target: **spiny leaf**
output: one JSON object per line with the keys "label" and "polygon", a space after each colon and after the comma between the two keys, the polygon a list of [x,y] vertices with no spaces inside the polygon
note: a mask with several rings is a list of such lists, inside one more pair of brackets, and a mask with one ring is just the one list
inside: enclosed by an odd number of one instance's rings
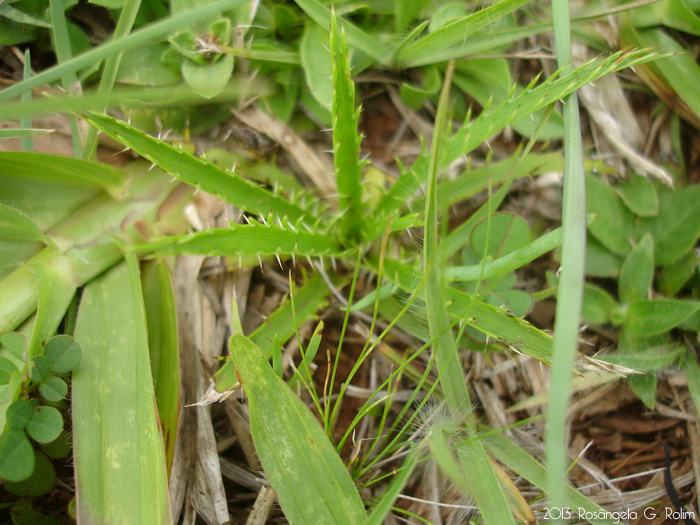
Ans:
{"label": "spiny leaf", "polygon": [[293,220],[301,219],[306,212],[264,189],[234,174],[229,173],[202,159],[198,159],[184,151],[144,133],[127,123],[108,116],[92,112],[88,118],[91,123],[119,142],[131,148],[181,181],[217,196],[223,200],[249,212],[265,215],[273,210],[279,216],[287,216]]}
{"label": "spiny leaf", "polygon": [[139,251],[156,251],[162,253],[202,254],[211,255],[289,255],[312,256],[337,256],[344,253],[329,236],[311,232],[286,230],[274,225],[267,226],[257,223],[250,224],[234,224],[229,228],[213,228],[190,235],[168,237],[134,248]]}
{"label": "spiny leaf", "polygon": [[331,49],[333,80],[333,102],[332,106],[334,162],[336,174],[342,230],[347,237],[356,238],[362,229],[362,195],[360,150],[361,136],[357,130],[360,109],[355,110],[355,87],[351,77],[344,36],[344,32],[338,28],[338,24],[335,14],[331,21]]}

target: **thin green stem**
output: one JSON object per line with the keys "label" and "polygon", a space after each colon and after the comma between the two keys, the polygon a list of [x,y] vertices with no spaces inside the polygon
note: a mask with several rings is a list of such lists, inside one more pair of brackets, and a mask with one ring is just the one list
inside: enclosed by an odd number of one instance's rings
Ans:
{"label": "thin green stem", "polygon": [[[566,471],[568,460],[567,412],[574,359],[576,352],[583,291],[586,230],[585,199],[585,186],[579,114],[577,97],[575,91],[564,99],[563,113],[565,125],[565,169],[563,195],[563,234],[560,284],[558,289],[552,365],[551,393],[548,405],[548,417],[546,437],[546,457],[549,469],[548,493],[550,507],[563,507],[566,503]],[[564,0],[552,0],[555,38],[559,66],[564,68],[564,74],[572,70],[568,2]]]}

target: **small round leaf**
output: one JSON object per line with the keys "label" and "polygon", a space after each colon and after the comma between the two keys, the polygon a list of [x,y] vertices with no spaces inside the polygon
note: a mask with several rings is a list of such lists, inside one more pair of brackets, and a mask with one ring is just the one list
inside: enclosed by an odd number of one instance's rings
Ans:
{"label": "small round leaf", "polygon": [[70,372],[76,368],[82,358],[82,351],[80,346],[72,337],[65,335],[60,335],[52,338],[47,344],[43,355],[48,359],[51,371],[60,374]]}
{"label": "small round leaf", "polygon": [[56,459],[65,457],[69,455],[71,451],[71,439],[69,434],[64,429],[58,437],[50,443],[44,444],[40,444],[41,449],[48,457]]}
{"label": "small round leaf", "polygon": [[29,478],[18,482],[7,481],[4,486],[9,492],[22,497],[35,497],[42,496],[49,493],[54,488],[56,477],[56,473],[53,465],[49,458],[42,452],[36,452],[35,466],[33,472]]}
{"label": "small round leaf", "polygon": [[36,356],[32,358],[31,378],[34,383],[38,383],[42,381],[48,375],[50,366],[47,358],[43,356]]}
{"label": "small round leaf", "polygon": [[6,421],[9,428],[20,430],[24,429],[31,418],[33,414],[33,408],[31,402],[25,399],[16,400],[7,410],[6,415]]}
{"label": "small round leaf", "polygon": [[56,439],[63,428],[63,419],[59,411],[53,407],[45,406],[38,406],[35,410],[33,415],[26,427],[27,432],[31,438],[40,443],[48,443]]}
{"label": "small round leaf", "polygon": [[10,481],[20,481],[26,479],[32,474],[35,464],[35,457],[34,450],[24,431],[15,429],[8,429],[0,438],[0,476]]}
{"label": "small round leaf", "polygon": [[526,221],[520,217],[511,213],[499,212],[494,214],[489,218],[485,218],[476,225],[472,231],[470,240],[472,248],[479,258],[489,255],[496,259],[504,256],[532,242],[532,232]]}
{"label": "small round leaf", "polygon": [[54,376],[49,376],[39,385],[38,389],[42,397],[46,400],[52,402],[57,402],[62,400],[67,395],[68,387],[65,381],[58,377]]}

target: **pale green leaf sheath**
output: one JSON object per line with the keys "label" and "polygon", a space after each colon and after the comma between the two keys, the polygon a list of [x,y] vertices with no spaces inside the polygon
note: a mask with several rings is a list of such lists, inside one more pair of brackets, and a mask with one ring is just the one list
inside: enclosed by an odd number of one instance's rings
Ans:
{"label": "pale green leaf sheath", "polygon": [[153,382],[151,372],[145,314],[136,258],[129,254],[127,261],[87,285],[81,304],[75,334],[84,351],[84,357],[73,377],[73,423],[77,497],[77,515],[79,523],[128,523],[169,524],[171,518],[164,447],[155,406]]}
{"label": "pale green leaf sheath", "polygon": [[256,448],[268,479],[278,495],[281,507],[290,523],[302,525],[310,523],[348,525],[365,523],[367,517],[359,495],[346,468],[319,423],[303,403],[275,373],[259,348],[244,336],[234,335],[230,340],[230,355],[236,367],[236,374],[248,397],[251,431]]}

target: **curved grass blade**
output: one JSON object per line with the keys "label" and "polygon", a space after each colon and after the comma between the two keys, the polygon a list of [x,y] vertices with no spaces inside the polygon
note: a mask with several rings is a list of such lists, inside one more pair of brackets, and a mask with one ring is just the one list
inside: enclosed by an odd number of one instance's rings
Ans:
{"label": "curved grass blade", "polygon": [[28,138],[39,136],[51,133],[55,131],[51,129],[0,129],[0,139]]}
{"label": "curved grass blade", "polygon": [[438,50],[446,49],[455,44],[468,40],[470,36],[510,13],[528,4],[530,0],[504,0],[444,26],[438,30],[405,47],[397,56],[397,63],[402,65],[405,60],[411,60],[414,64],[422,59],[431,57]]}
{"label": "curved grass blade", "polygon": [[56,181],[99,189],[105,191],[115,197],[121,196],[126,188],[127,177],[125,173],[115,167],[61,156],[38,153],[24,152],[0,152],[0,176],[9,176],[26,178],[38,181]]}
{"label": "curved grass blade", "polygon": [[249,224],[232,224],[230,228],[211,228],[195,234],[168,237],[134,248],[140,251],[157,251],[163,254],[202,254],[211,256],[218,255],[289,255],[312,256],[338,256],[344,253],[329,236],[320,233],[296,232],[273,225],[268,225],[253,222]]}
{"label": "curved grass blade", "polygon": [[364,524],[367,518],[359,495],[346,468],[317,420],[302,402],[274,372],[258,347],[243,335],[233,335],[229,344],[231,358],[235,364],[238,378],[248,397],[251,429],[256,448],[270,483],[278,494],[281,506],[290,523]]}
{"label": "curved grass blade", "polygon": [[144,262],[142,277],[143,296],[148,332],[148,343],[153,380],[160,425],[164,440],[166,465],[169,478],[173,461],[180,410],[180,383],[179,346],[176,305],[171,273],[164,260]]}
{"label": "curved grass blade", "polygon": [[155,406],[143,301],[136,257],[128,254],[126,261],[87,285],[81,302],[75,334],[83,349],[83,360],[73,376],[73,428],[76,477],[77,517],[80,523],[171,523],[164,448]]}
{"label": "curved grass blade", "polygon": [[296,221],[304,217],[308,220],[312,220],[305,211],[283,199],[256,185],[243,179],[237,175],[225,172],[220,168],[202,159],[197,158],[156,138],[146,134],[124,122],[108,116],[92,112],[87,118],[91,123],[116,140],[132,149],[183,182],[196,187],[246,211],[266,216],[271,212],[280,217],[287,216],[291,221]]}
{"label": "curved grass blade", "polygon": [[[489,453],[537,487],[544,490],[546,487],[549,474],[546,468],[529,454],[514,443],[500,434],[492,434],[481,439]],[[570,502],[570,507],[586,513],[591,524],[598,525],[608,525],[613,522],[609,519],[600,519],[596,517],[608,515],[603,509],[567,483],[563,487],[563,491]]]}
{"label": "curved grass blade", "polygon": [[[536,87],[534,81],[521,93],[493,109],[487,108],[473,122],[468,122],[454,135],[445,141],[439,163],[441,168],[449,165],[462,156],[469,153],[480,144],[507,126],[567,96],[580,87],[610,73],[655,59],[657,55],[646,50],[630,52],[618,52],[602,60],[592,60],[571,72],[559,71]],[[366,222],[384,224],[382,218],[389,215],[410,200],[420,186],[425,182],[428,171],[428,155],[422,155],[409,170],[404,171],[394,186],[383,197],[377,207],[372,219]]]}
{"label": "curved grass blade", "polygon": [[[287,299],[280,307],[267,317],[266,322],[261,325],[249,336],[253,343],[260,348],[264,356],[268,359],[272,356],[276,337],[280,344],[285,344],[296,333],[298,328],[295,321],[302,325],[314,317],[315,313],[328,305],[327,297],[330,293],[321,276],[317,275],[313,277],[305,284],[295,292],[293,306],[291,299]],[[224,364],[214,376],[216,392],[222,393],[236,386],[235,368],[232,361],[228,360]],[[345,285],[343,281],[333,283],[337,286]]]}

